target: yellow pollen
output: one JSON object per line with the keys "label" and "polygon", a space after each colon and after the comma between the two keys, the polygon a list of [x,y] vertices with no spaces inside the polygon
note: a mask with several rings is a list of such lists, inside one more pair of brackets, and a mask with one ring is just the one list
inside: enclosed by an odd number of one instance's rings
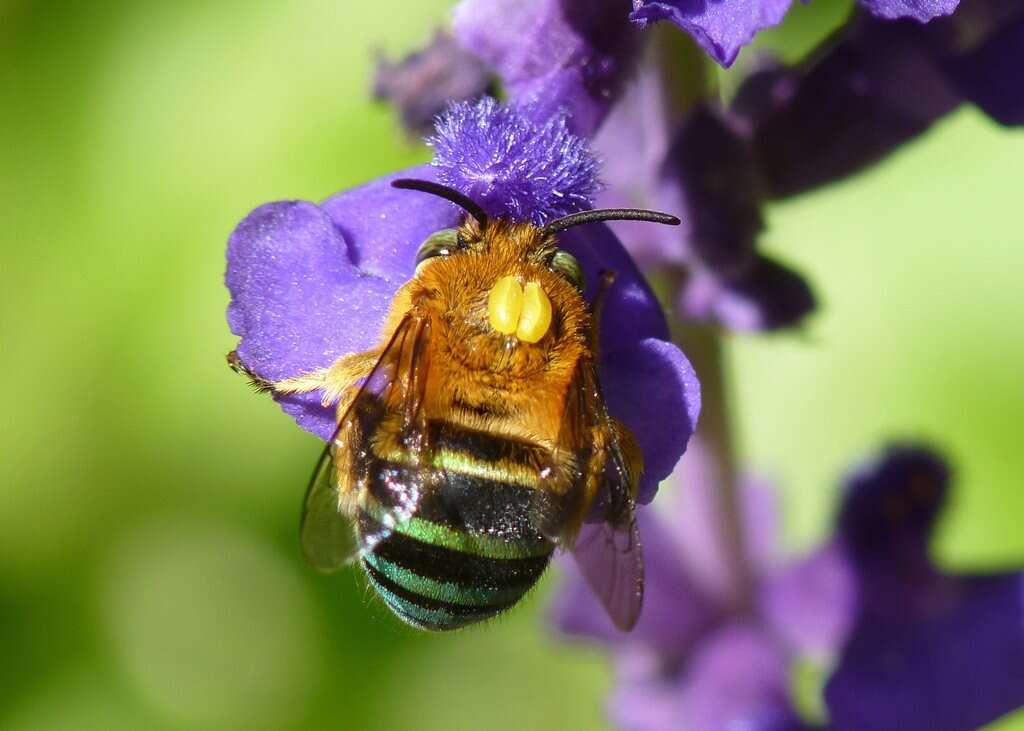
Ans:
{"label": "yellow pollen", "polygon": [[523,288],[515,276],[506,276],[497,281],[489,294],[488,303],[489,322],[495,330],[504,334],[514,334],[523,342],[536,343],[544,336],[550,327],[552,316],[552,308],[550,300],[537,282],[529,282]]}
{"label": "yellow pollen", "polygon": [[507,276],[498,280],[490,292],[488,302],[489,321],[492,327],[499,332],[506,334],[515,334],[519,322],[523,304],[523,290],[515,276]]}
{"label": "yellow pollen", "polygon": [[545,335],[550,326],[552,318],[552,309],[550,300],[537,282],[528,282],[524,288],[522,310],[516,332],[518,339],[528,343],[536,343]]}

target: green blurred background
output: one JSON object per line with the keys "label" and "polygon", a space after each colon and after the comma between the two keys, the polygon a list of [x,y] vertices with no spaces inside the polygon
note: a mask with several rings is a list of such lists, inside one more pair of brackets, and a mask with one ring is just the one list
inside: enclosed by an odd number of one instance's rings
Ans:
{"label": "green blurred background", "polygon": [[[426,40],[451,3],[434,0],[389,5],[348,2],[46,2],[0,1],[0,340],[6,377],[0,469],[0,729],[254,728],[603,728],[602,699],[611,677],[599,650],[553,643],[540,619],[553,578],[519,610],[487,626],[441,637],[415,633],[393,620],[352,572],[321,578],[303,565],[296,547],[297,508],[318,444],[224,367],[223,354],[234,345],[224,320],[223,253],[227,233],[251,207],[273,198],[315,199],[427,157],[397,132],[391,113],[367,100],[373,48],[396,54]],[[946,447],[959,465],[959,491],[935,549],[946,565],[959,568],[1007,566],[1024,561],[1021,418],[1024,413],[1020,208],[1024,137],[998,128],[968,108],[866,175],[771,210],[766,246],[811,275],[824,306],[803,337],[739,338],[730,344],[741,443],[751,464],[777,479],[784,490],[787,544],[798,551],[826,532],[837,474],[888,436],[923,435]],[[820,0],[766,39],[789,49],[821,36],[850,4]],[[1024,728],[1020,717],[999,728]]]}

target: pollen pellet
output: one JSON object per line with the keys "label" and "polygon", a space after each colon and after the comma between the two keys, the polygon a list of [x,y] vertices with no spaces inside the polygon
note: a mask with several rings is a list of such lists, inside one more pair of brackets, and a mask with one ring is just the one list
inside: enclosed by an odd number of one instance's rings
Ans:
{"label": "pollen pellet", "polygon": [[488,305],[489,320],[492,327],[499,332],[507,334],[516,333],[522,311],[524,295],[523,290],[516,278],[512,276],[507,276],[498,280],[489,294]]}
{"label": "pollen pellet", "polygon": [[524,289],[522,303],[522,307],[516,334],[519,339],[528,343],[536,343],[543,337],[550,327],[552,316],[552,309],[550,300],[537,282],[528,282]]}

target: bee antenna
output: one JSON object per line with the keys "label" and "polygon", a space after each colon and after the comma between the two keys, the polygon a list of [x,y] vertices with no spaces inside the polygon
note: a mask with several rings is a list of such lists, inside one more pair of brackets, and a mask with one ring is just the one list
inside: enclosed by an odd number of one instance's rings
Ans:
{"label": "bee antenna", "polygon": [[443,198],[462,208],[476,220],[481,229],[486,228],[488,220],[486,212],[475,202],[455,189],[435,182],[423,180],[402,178],[391,182],[392,187],[399,189],[422,191]]}
{"label": "bee antenna", "polygon": [[546,234],[554,234],[572,227],[587,223],[615,220],[636,220],[675,226],[681,223],[680,218],[666,213],[642,209],[620,208],[612,209],[597,209],[570,214],[559,218],[547,224],[543,229]]}

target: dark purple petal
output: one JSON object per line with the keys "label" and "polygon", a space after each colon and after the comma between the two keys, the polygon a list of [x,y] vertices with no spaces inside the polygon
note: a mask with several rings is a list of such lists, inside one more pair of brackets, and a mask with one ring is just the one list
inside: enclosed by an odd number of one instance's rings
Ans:
{"label": "dark purple petal", "polygon": [[764,227],[760,206],[760,190],[753,158],[749,145],[729,128],[720,117],[707,106],[700,105],[682,123],[673,140],[662,168],[661,185],[677,191],[682,204],[678,207],[686,221],[689,235],[688,248],[703,266],[721,272],[736,272],[748,265],[753,257],[756,237]]}
{"label": "dark purple petal", "polygon": [[905,18],[910,18],[923,23],[940,16],[950,15],[954,12],[959,4],[960,0],[858,0],[862,5],[875,15],[890,20]]}
{"label": "dark purple petal", "polygon": [[720,277],[709,271],[698,272],[691,277],[683,291],[680,305],[690,318],[699,321],[717,322],[735,331],[770,331],[795,326],[814,310],[816,303],[813,293],[804,277],[780,263],[764,257],[758,257],[749,270],[734,278]]}
{"label": "dark purple petal", "polygon": [[830,657],[842,647],[853,624],[857,604],[853,571],[842,547],[833,543],[825,546],[808,557],[785,568],[765,581],[761,588],[759,606],[762,615],[775,634],[785,641],[793,649],[822,659]]}
{"label": "dark purple petal", "polygon": [[667,20],[673,22],[693,37],[701,47],[719,63],[727,67],[733,63],[741,47],[750,42],[758,31],[779,24],[790,7],[790,0],[633,0],[634,10],[630,19],[643,24],[654,21]]}
{"label": "dark purple petal", "polygon": [[376,99],[390,101],[398,110],[403,127],[410,133],[419,136],[433,132],[435,118],[445,110],[450,102],[474,100],[496,92],[492,72],[479,58],[461,48],[450,33],[438,30],[428,46],[407,56],[397,63],[382,59],[378,60],[374,79],[373,94]]}
{"label": "dark purple petal", "polygon": [[550,619],[555,628],[568,635],[590,638],[613,645],[628,644],[644,644],[668,656],[689,646],[716,618],[718,609],[700,590],[686,572],[679,558],[679,547],[671,533],[671,527],[651,509],[640,509],[638,519],[645,560],[645,593],[643,609],[637,624],[631,632],[625,633],[615,627],[572,561],[562,562],[565,576],[551,607]]}
{"label": "dark purple petal", "polygon": [[594,139],[594,146],[603,162],[602,179],[608,186],[598,194],[597,205],[605,208],[628,207],[650,208],[670,212],[682,218],[682,225],[673,227],[652,225],[644,222],[621,221],[610,223],[611,228],[640,266],[646,270],[667,264],[684,264],[689,259],[688,248],[689,215],[683,208],[681,196],[675,190],[673,195],[664,195],[667,185],[661,183],[661,169],[671,142],[668,120],[672,116],[666,107],[663,82],[658,74],[646,69],[627,87],[622,99],[614,108]]}
{"label": "dark purple petal", "polygon": [[454,104],[438,122],[436,134],[428,140],[435,152],[433,163],[440,181],[463,192],[478,203],[490,214],[541,225],[554,217],[590,208],[599,186],[597,178],[599,164],[586,141],[570,132],[564,113],[539,118],[519,108],[501,106],[491,97],[478,102]]}
{"label": "dark purple petal", "polygon": [[754,150],[768,193],[775,197],[789,196],[843,178],[881,159],[900,145],[924,132],[933,122],[956,107],[962,99],[934,64],[932,52],[925,44],[920,27],[914,23],[893,23],[864,18],[836,45],[822,50],[819,61],[800,73],[782,69],[761,71],[745,83],[755,88],[740,90],[736,113],[748,118]]}
{"label": "dark purple petal", "polygon": [[709,636],[697,647],[683,676],[681,687],[681,716],[676,728],[727,731],[731,729],[768,729],[781,728],[795,719],[788,693],[789,659],[774,640],[754,626],[736,623],[727,625]]}
{"label": "dark purple petal", "polygon": [[837,531],[852,559],[863,575],[876,574],[892,575],[905,581],[917,577],[927,579],[931,573],[927,549],[932,530],[947,498],[950,474],[949,467],[939,455],[925,448],[897,445],[889,448],[878,458],[855,469],[846,479],[846,491],[837,519]]}
{"label": "dark purple petal", "polygon": [[632,65],[638,46],[637,32],[627,21],[630,9],[628,0],[465,0],[455,9],[453,27],[461,43],[498,71],[513,102],[532,105],[540,119],[547,119],[561,109],[567,109],[570,127],[578,134],[591,136],[618,96],[622,84]]}
{"label": "dark purple petal", "polygon": [[950,581],[944,601],[923,614],[897,621],[860,621],[824,693],[832,722],[837,731],[969,731],[988,723],[1024,704],[1024,583],[1019,573]]}
{"label": "dark purple petal", "polygon": [[1019,11],[1020,17],[995,30],[981,44],[967,51],[945,55],[940,62],[942,67],[961,93],[999,123],[1006,125],[1024,125],[1024,85],[1021,81],[1021,70],[1024,66],[1024,7]]}
{"label": "dark purple petal", "polygon": [[457,225],[465,215],[460,208],[440,198],[420,192],[391,188],[391,181],[398,178],[412,178],[434,181],[438,178],[435,169],[429,166],[421,166],[374,180],[359,187],[336,194],[321,204],[347,242],[350,256],[360,272],[385,279],[393,284],[392,293],[414,273],[416,250],[429,235],[439,230]]}

